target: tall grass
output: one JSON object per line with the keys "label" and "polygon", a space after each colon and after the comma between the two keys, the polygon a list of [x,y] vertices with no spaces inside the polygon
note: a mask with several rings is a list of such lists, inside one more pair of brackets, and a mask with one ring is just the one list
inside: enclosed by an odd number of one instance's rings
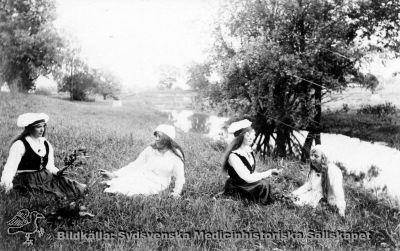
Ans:
{"label": "tall grass", "polygon": [[[87,166],[73,171],[69,176],[82,182],[95,181],[90,193],[83,202],[96,216],[92,219],[50,222],[44,219],[40,223],[45,229],[45,235],[39,238],[35,236],[34,248],[41,250],[139,250],[154,249],[167,250],[208,249],[219,250],[252,249],[345,249],[364,250],[373,247],[394,247],[399,241],[399,212],[387,198],[380,198],[359,187],[351,177],[345,177],[345,190],[347,202],[346,219],[342,218],[323,202],[315,209],[308,207],[296,207],[288,203],[277,201],[270,205],[266,206],[234,200],[221,199],[213,200],[212,195],[222,190],[226,177],[221,173],[220,161],[222,149],[209,140],[197,134],[178,131],[177,140],[184,150],[187,158],[185,169],[186,183],[184,187],[182,197],[178,199],[168,197],[166,192],[159,195],[126,197],[121,195],[111,195],[102,193],[101,179],[97,169],[115,170],[134,160],[141,151],[152,141],[152,130],[160,123],[167,122],[167,115],[151,109],[146,103],[130,101],[129,107],[112,108],[108,102],[90,103],[71,102],[41,96],[0,94],[0,163],[5,163],[8,153],[8,142],[20,131],[16,126],[16,119],[19,114],[26,112],[44,112],[50,115],[47,131],[47,138],[55,148],[56,165],[60,166],[64,156],[74,149],[85,146],[90,156]],[[340,239],[285,239],[269,240],[247,239],[151,239],[100,241],[69,241],[57,239],[57,232],[61,230],[76,231],[155,231],[182,232],[199,230],[214,231],[222,230],[227,231],[305,231],[314,230],[371,231],[372,239],[364,241],[359,240],[351,241]],[[24,235],[7,235],[7,221],[13,217],[19,209],[26,208],[47,214],[61,203],[48,196],[32,198],[18,197],[14,192],[7,195],[1,190],[0,249],[5,250],[23,249]],[[295,189],[304,182],[308,170],[307,166],[293,160],[259,160],[258,165],[260,169],[279,168],[284,169],[281,174],[270,179],[274,191],[284,193]]]}

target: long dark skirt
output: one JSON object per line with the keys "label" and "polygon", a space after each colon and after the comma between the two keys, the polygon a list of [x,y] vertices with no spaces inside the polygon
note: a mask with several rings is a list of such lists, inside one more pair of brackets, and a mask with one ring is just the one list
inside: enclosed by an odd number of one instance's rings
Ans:
{"label": "long dark skirt", "polygon": [[42,193],[53,194],[61,198],[76,198],[84,195],[85,191],[85,185],[73,180],[67,178],[62,176],[53,175],[51,172],[44,168],[41,171],[21,173],[17,174],[13,181],[13,187],[19,192],[23,194],[38,193]]}
{"label": "long dark skirt", "polygon": [[261,180],[253,183],[238,182],[231,178],[229,178],[226,182],[224,189],[224,195],[232,196],[263,204],[267,204],[271,202],[271,190],[269,182],[265,180]]}

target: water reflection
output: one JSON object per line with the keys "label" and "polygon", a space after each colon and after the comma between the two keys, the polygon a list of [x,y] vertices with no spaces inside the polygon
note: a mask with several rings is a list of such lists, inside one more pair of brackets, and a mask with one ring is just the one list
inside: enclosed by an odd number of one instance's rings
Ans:
{"label": "water reflection", "polygon": [[217,140],[226,140],[227,132],[225,126],[225,122],[229,119],[225,117],[220,117],[204,113],[200,113],[189,110],[183,110],[179,111],[173,110],[163,110],[169,113],[169,120],[174,123],[174,126],[186,132],[193,132],[200,133],[212,139]]}
{"label": "water reflection", "polygon": [[210,132],[210,128],[211,124],[209,121],[209,115],[200,113],[194,113],[188,118],[191,122],[191,126],[190,131],[193,132],[205,134],[207,134]]}
{"label": "water reflection", "polygon": [[[363,184],[366,188],[370,188],[380,192],[385,191],[393,197],[400,198],[400,182],[397,181],[400,174],[400,151],[387,146],[383,143],[375,143],[369,142],[339,134],[333,134],[321,133],[321,140],[326,150],[326,153],[329,160],[336,163],[341,163],[345,168],[348,173],[353,173],[357,175],[365,174],[367,178],[363,180]],[[202,113],[196,113],[190,110],[185,110],[179,111],[173,110],[169,110],[169,118],[174,124],[178,128],[186,132],[193,132],[200,133],[214,140],[222,140],[229,143],[233,138],[233,135],[227,133],[225,122],[229,119],[225,117],[219,117]],[[307,131],[301,131],[294,134],[302,145],[307,135]],[[269,143],[272,147],[274,144],[273,139]],[[368,175],[372,170],[375,175]]]}

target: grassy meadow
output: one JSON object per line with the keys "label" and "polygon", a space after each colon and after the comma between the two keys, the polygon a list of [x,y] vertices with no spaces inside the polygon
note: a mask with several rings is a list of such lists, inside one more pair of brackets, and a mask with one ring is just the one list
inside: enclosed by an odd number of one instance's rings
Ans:
{"label": "grassy meadow", "polygon": [[[0,155],[1,171],[7,158],[9,141],[21,131],[16,125],[17,116],[25,112],[46,112],[50,117],[46,137],[55,149],[56,166],[61,166],[65,156],[80,147],[86,147],[90,156],[85,167],[73,170],[67,176],[81,181],[94,183],[83,203],[96,216],[92,219],[50,222],[45,219],[38,222],[45,230],[44,236],[40,237],[34,234],[35,242],[33,247],[23,247],[24,234],[7,235],[7,222],[21,209],[26,208],[39,211],[46,215],[56,208],[58,204],[52,197],[30,198],[19,197],[13,193],[6,195],[4,191],[0,191],[0,250],[18,250],[22,249],[49,250],[197,250],[232,250],[345,249],[357,250],[376,249],[393,249],[400,244],[400,225],[399,210],[389,198],[378,196],[360,187],[350,176],[345,178],[345,189],[347,205],[345,219],[342,218],[323,202],[315,209],[308,207],[297,207],[285,202],[277,201],[267,206],[220,198],[214,201],[211,196],[222,190],[226,176],[221,173],[220,163],[224,146],[194,133],[185,133],[177,130],[177,141],[183,148],[186,156],[185,171],[186,181],[181,198],[175,199],[163,194],[151,196],[136,196],[132,197],[104,194],[98,169],[115,170],[129,163],[153,140],[152,131],[157,125],[168,121],[168,115],[154,109],[147,103],[140,99],[124,103],[124,107],[112,108],[109,101],[88,103],[74,102],[43,96],[0,93]],[[303,231],[316,230],[369,231],[372,237],[368,240],[322,239],[300,239],[288,238],[267,240],[230,238],[224,239],[155,239],[83,241],[65,240],[57,240],[57,231],[93,231],[114,232],[118,231],[189,232],[198,230],[213,231]],[[263,170],[273,168],[283,169],[282,174],[270,178],[274,191],[283,193],[294,190],[304,182],[309,168],[302,163],[289,159],[267,160],[258,160],[258,168]],[[393,139],[400,141],[398,131]]]}

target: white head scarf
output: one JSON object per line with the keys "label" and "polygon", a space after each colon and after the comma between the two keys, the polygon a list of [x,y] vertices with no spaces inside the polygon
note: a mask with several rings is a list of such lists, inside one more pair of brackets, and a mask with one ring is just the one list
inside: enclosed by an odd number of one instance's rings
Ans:
{"label": "white head scarf", "polygon": [[158,126],[157,127],[154,131],[155,132],[161,132],[168,136],[173,140],[175,140],[175,135],[176,137],[175,131],[175,127],[170,125],[164,124],[162,124]]}

